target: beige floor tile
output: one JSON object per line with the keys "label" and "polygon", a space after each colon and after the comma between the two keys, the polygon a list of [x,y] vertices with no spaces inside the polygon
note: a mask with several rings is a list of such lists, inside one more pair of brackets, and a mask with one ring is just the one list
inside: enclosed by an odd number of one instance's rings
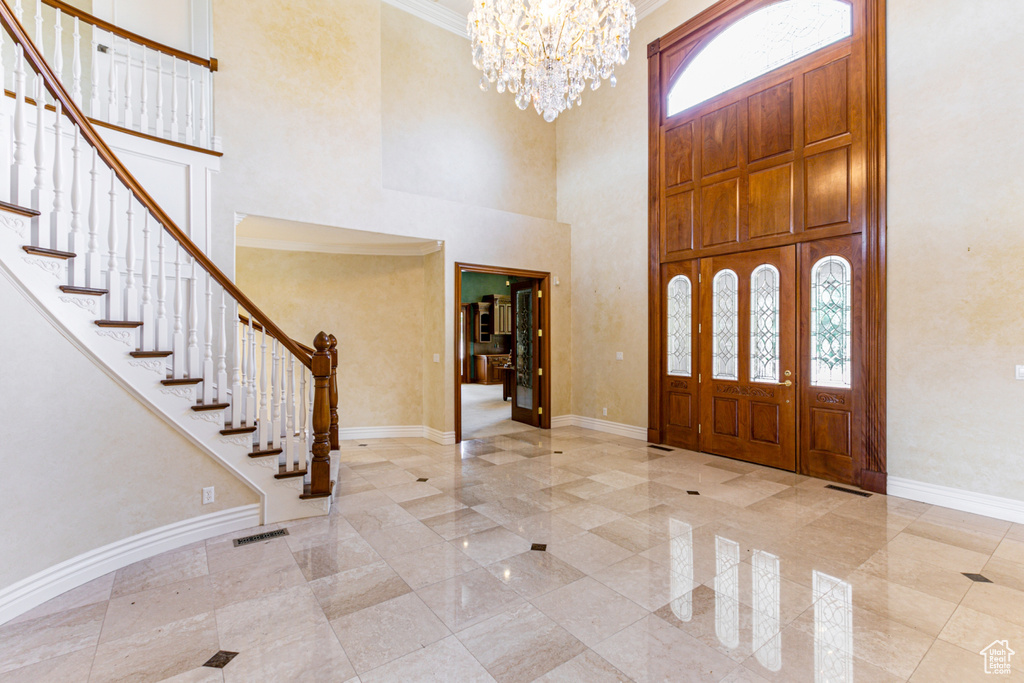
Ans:
{"label": "beige floor tile", "polygon": [[[418,521],[458,511],[468,506],[446,493],[412,500],[401,504],[401,508]],[[354,523],[357,529],[363,529]]]}
{"label": "beige floor tile", "polygon": [[1024,591],[1024,564],[1008,561],[994,555],[985,566],[981,573],[987,578],[997,584],[1019,591]]}
{"label": "beige floor tile", "polygon": [[993,583],[974,583],[970,588],[960,604],[965,607],[1008,621],[1024,626],[1024,592],[1019,591]]}
{"label": "beige floor tile", "polygon": [[222,683],[225,679],[223,670],[210,667],[205,667],[201,666],[163,680],[159,683]]}
{"label": "beige floor tile", "polygon": [[460,632],[457,637],[464,645],[499,683],[514,683],[532,681],[564,663],[586,649],[582,643],[531,604],[526,602]]}
{"label": "beige floor tile", "polygon": [[389,505],[395,501],[377,489],[345,495],[337,496],[333,505],[337,507],[338,513],[348,516],[356,512],[366,511],[384,505]]}
{"label": "beige floor tile", "polygon": [[294,560],[286,536],[235,547],[232,541],[226,539],[207,543],[206,552],[207,564],[211,574],[219,572],[237,569],[244,566],[257,564],[264,567],[271,567],[276,568],[293,564]]}
{"label": "beige floor tile", "polygon": [[161,680],[196,668],[220,650],[216,621],[213,611],[163,625],[154,629],[135,632],[128,636],[100,644],[97,649],[90,677],[90,683],[114,682],[123,683]]}
{"label": "beige floor tile", "polygon": [[345,615],[331,621],[332,627],[358,673],[366,672],[426,646],[450,635],[450,631],[414,592],[403,595],[356,612]]}
{"label": "beige floor tile", "polygon": [[505,559],[529,550],[531,543],[503,527],[496,527],[480,532],[453,540],[452,544],[482,566]]}
{"label": "beige floor tile", "polygon": [[523,599],[484,569],[475,570],[417,590],[417,593],[423,601],[453,632],[457,632],[523,602]]}
{"label": "beige floor tile", "polygon": [[109,603],[99,641],[101,643],[128,636],[139,631],[147,631],[169,623],[215,610],[214,595],[208,575],[113,599]]}
{"label": "beige floor tile", "polygon": [[210,575],[209,584],[213,594],[215,606],[221,607],[266,595],[304,584],[306,580],[293,559],[291,564],[280,564],[276,566],[264,567],[259,564],[247,564],[237,568]]}
{"label": "beige floor tile", "polygon": [[328,516],[310,519],[288,524],[287,528],[290,534],[283,539],[290,550],[294,552],[316,546],[322,545],[345,538],[357,535],[357,530],[341,515],[336,513]]}
{"label": "beige floor tile", "polygon": [[602,642],[593,649],[614,666],[639,683],[659,681],[718,681],[738,667],[737,663],[655,616],[650,615]]}
{"label": "beige floor tile", "polygon": [[1024,565],[1024,541],[1015,540],[1008,538],[1004,538],[993,553],[993,556],[1000,559]]}
{"label": "beige floor tile", "polygon": [[939,635],[939,639],[977,653],[993,641],[999,639],[1008,639],[1011,644],[1024,642],[1024,627],[961,605],[955,611]]}
{"label": "beige floor tile", "polygon": [[552,544],[558,541],[565,541],[587,532],[583,529],[551,514],[544,513],[521,519],[503,526],[532,543],[539,543]]}
{"label": "beige floor tile", "polygon": [[547,552],[575,567],[585,574],[591,575],[611,565],[630,557],[633,553],[620,546],[591,533],[587,532],[549,545]]}
{"label": "beige floor tile", "polygon": [[592,647],[647,615],[648,611],[590,577],[585,577],[546,594],[533,603],[544,613],[585,644]]}
{"label": "beige floor tile", "polygon": [[40,661],[23,667],[0,673],[0,683],[38,683],[48,681],[64,681],[70,683],[88,680],[93,661],[94,653],[94,647],[88,647],[70,653]]}
{"label": "beige floor tile", "polygon": [[446,540],[457,538],[498,526],[497,522],[471,509],[463,509],[453,512],[440,515],[422,520],[430,528]]}
{"label": "beige floor tile", "polygon": [[656,529],[632,517],[625,517],[590,529],[591,533],[616,544],[633,553],[640,553],[668,539],[668,533],[666,529]]}
{"label": "beige floor tile", "polygon": [[621,518],[623,514],[606,507],[585,502],[558,507],[553,514],[557,517],[583,529],[589,530],[595,527],[603,525]]}
{"label": "beige floor tile", "polygon": [[381,489],[382,492],[397,503],[407,502],[408,501],[442,494],[438,489],[424,482],[413,481],[396,485]]}
{"label": "beige floor tile", "polygon": [[918,519],[972,532],[998,536],[1002,539],[1012,526],[1011,522],[939,506],[932,506],[922,513]]}
{"label": "beige floor tile", "polygon": [[34,620],[38,618],[105,601],[110,599],[114,579],[116,572],[111,572],[64,593],[59,596],[47,601],[10,621],[6,622],[8,626],[21,622]]}
{"label": "beige floor tile", "polygon": [[947,601],[959,603],[973,583],[955,569],[948,569],[905,555],[894,554],[882,549],[861,566],[858,571],[871,574],[895,583],[912,588]]}
{"label": "beige floor tile", "polygon": [[130,565],[116,572],[111,594],[112,597],[119,597],[144,590],[204,575],[208,573],[206,544],[198,543]]}
{"label": "beige floor tile", "polygon": [[96,603],[21,622],[0,626],[0,674],[80,650],[93,647],[97,643],[106,609],[106,603]]}
{"label": "beige floor tile", "polygon": [[379,561],[382,557],[361,537],[356,536],[340,539],[320,546],[316,546],[294,553],[294,559],[308,582],[345,570]]}
{"label": "beige floor tile", "polygon": [[986,555],[991,555],[999,545],[1003,535],[952,527],[918,518],[904,529],[906,533],[962,548]]}
{"label": "beige floor tile", "polygon": [[[777,614],[767,614],[756,612],[725,592],[718,592],[707,586],[702,585],[685,594],[673,598],[670,603],[653,613],[670,625],[679,629],[702,643],[740,663],[750,656],[764,641],[778,634],[783,625]],[[755,643],[755,620],[757,624],[757,632],[764,640]]]}
{"label": "beige floor tile", "polygon": [[668,603],[671,598],[671,581],[670,572],[667,568],[639,555],[635,555],[603,569],[593,575],[595,579],[649,611],[656,611]]}
{"label": "beige floor tile", "polygon": [[938,639],[933,645],[909,680],[913,683],[964,683],[970,681],[986,681],[997,680],[1019,682],[1024,680],[1024,667],[1020,667],[1015,670],[1011,668],[1011,674],[1007,676],[986,675],[984,669],[984,658],[978,652],[966,650]]}
{"label": "beige floor tile", "polygon": [[401,681],[415,681],[419,683],[452,683],[456,674],[460,683],[493,683],[494,679],[453,635],[371,671],[360,675],[361,683],[395,683]]}
{"label": "beige floor tile", "polygon": [[645,477],[643,477],[616,470],[612,470],[607,472],[591,475],[588,479],[602,483],[617,489],[630,487],[645,483],[649,480]]}
{"label": "beige floor tile", "polygon": [[413,550],[445,542],[444,540],[430,529],[417,520],[409,524],[373,531],[368,531],[361,534],[364,540],[383,558],[387,558],[406,553]]}
{"label": "beige floor tile", "polygon": [[391,568],[384,561],[355,568],[319,579],[309,584],[327,618],[332,621],[347,615],[411,592],[409,585]]}
{"label": "beige floor tile", "polygon": [[517,520],[544,512],[543,508],[528,501],[515,497],[501,499],[473,507],[475,511],[486,516],[499,524],[513,523]]}
{"label": "beige floor tile", "polygon": [[505,585],[527,599],[539,596],[579,579],[585,576],[572,566],[548,552],[542,551],[528,550],[520,554],[488,565],[485,569]]}
{"label": "beige floor tile", "polygon": [[587,650],[537,679],[537,683],[629,683],[630,679],[599,655],[591,650]]}
{"label": "beige floor tile", "polygon": [[956,603],[940,599],[917,590],[891,582],[873,575],[857,571],[845,578],[851,584],[854,605],[915,629],[936,638],[956,608]]}
{"label": "beige floor tile", "polygon": [[450,543],[442,543],[390,558],[387,562],[409,586],[416,589],[477,569],[479,565]]}

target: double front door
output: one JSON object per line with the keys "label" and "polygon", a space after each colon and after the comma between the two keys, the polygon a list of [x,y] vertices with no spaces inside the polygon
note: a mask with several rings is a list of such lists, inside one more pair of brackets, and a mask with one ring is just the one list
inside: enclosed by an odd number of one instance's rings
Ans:
{"label": "double front door", "polygon": [[855,447],[853,378],[855,318],[853,269],[859,238],[830,240],[670,263],[663,265],[664,357],[662,428],[667,444],[843,481],[852,480],[852,454]]}

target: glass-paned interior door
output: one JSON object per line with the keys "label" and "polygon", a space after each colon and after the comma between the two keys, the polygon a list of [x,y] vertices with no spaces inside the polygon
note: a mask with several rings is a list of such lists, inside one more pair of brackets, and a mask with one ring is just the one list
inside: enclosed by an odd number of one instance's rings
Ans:
{"label": "glass-paned interior door", "polygon": [[663,359],[661,411],[666,444],[693,450],[698,449],[698,426],[697,401],[699,293],[698,286],[698,261],[690,260],[665,264],[662,271],[663,282],[667,283],[662,293],[663,327],[666,353]]}
{"label": "glass-paned interior door", "polygon": [[789,246],[709,258],[700,260],[700,391],[700,450],[792,471],[796,469],[796,410],[798,386],[795,247]]}
{"label": "glass-paned interior door", "polygon": [[514,327],[512,356],[515,368],[512,402],[512,419],[521,422],[540,427],[540,382],[542,377],[539,366],[541,337],[539,309],[540,305],[538,281],[533,280],[513,284],[511,288],[512,308]]}

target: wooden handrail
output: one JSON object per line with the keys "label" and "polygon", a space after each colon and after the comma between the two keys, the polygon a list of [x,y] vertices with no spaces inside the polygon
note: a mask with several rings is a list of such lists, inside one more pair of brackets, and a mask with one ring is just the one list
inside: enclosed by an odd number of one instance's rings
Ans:
{"label": "wooden handrail", "polygon": [[[315,353],[314,349],[292,338],[292,341],[311,356]],[[245,325],[250,325],[250,318],[239,312],[239,320]],[[255,330],[263,331],[263,327],[260,323],[253,321],[252,325]],[[273,334],[271,334],[272,338]]]}
{"label": "wooden handrail", "polygon": [[157,220],[170,235],[237,303],[266,328],[267,332],[276,338],[308,368],[312,367],[310,356],[250,300],[178,226],[136,179],[115,154],[83,112],[74,102],[20,22],[6,3],[0,0],[0,21],[16,43],[22,46],[25,58],[42,78],[51,95],[61,103],[64,114],[77,125],[83,137],[96,151],[99,156],[136,198]]}
{"label": "wooden handrail", "polygon": [[43,4],[59,9],[63,13],[80,19],[98,28],[120,36],[126,39],[154,50],[204,67],[213,72],[217,71],[218,67],[217,59],[212,58],[206,59],[158,42],[124,29],[60,0],[42,0]]}

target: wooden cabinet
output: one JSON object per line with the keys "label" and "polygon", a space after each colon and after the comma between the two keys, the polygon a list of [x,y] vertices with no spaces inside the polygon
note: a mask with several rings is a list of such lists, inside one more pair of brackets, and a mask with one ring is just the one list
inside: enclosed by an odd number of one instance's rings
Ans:
{"label": "wooden cabinet", "polygon": [[491,303],[485,302],[471,304],[473,332],[473,341],[477,343],[490,343],[492,331],[492,307]]}
{"label": "wooden cabinet", "polygon": [[473,355],[474,362],[476,382],[482,384],[498,384],[504,382],[503,368],[509,360],[510,356],[508,354],[496,355]]}
{"label": "wooden cabinet", "polygon": [[491,313],[491,322],[490,333],[496,335],[509,335],[513,334],[513,327],[511,297],[506,295],[486,295],[483,300],[490,305]]}

